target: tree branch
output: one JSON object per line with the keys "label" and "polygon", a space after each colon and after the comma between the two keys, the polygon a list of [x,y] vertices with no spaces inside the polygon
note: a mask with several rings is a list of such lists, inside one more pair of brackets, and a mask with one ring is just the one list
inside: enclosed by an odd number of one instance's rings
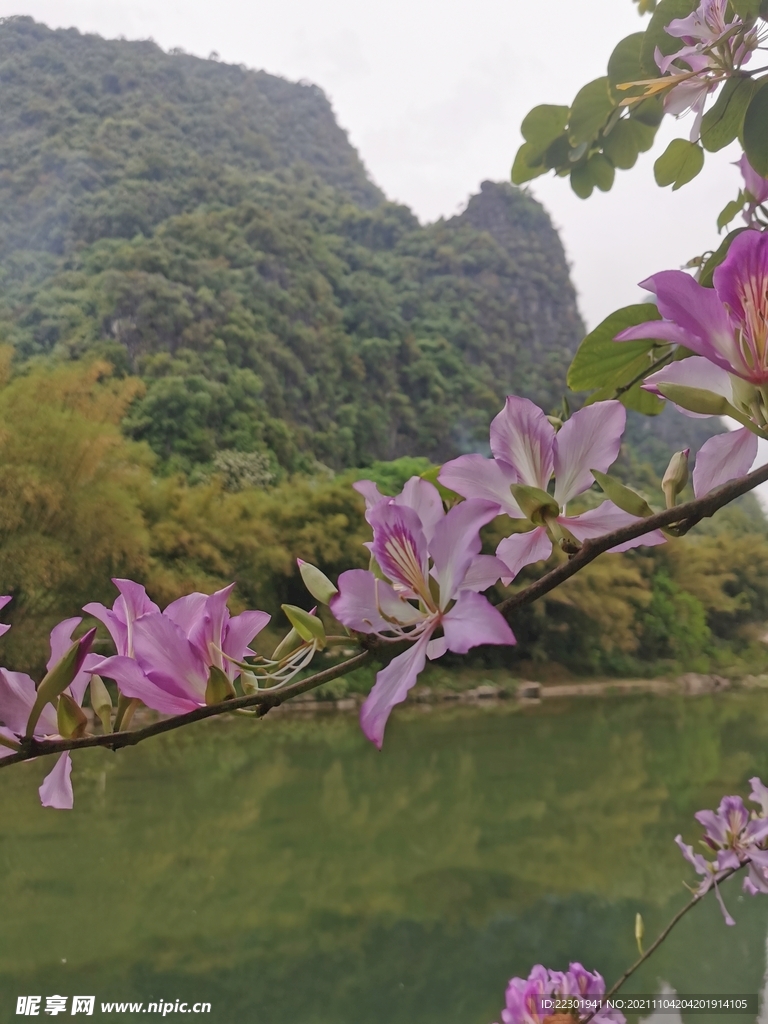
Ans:
{"label": "tree branch", "polygon": [[[652,944],[631,967],[627,969],[624,973],[605,994],[602,1000],[607,1000],[617,992],[624,984],[650,957],[656,951],[686,914],[708,894],[704,893],[700,895],[694,895],[690,901],[677,913]],[[737,868],[733,868],[728,870],[718,878],[718,885],[743,869],[747,865],[741,865]],[[599,1010],[594,1010],[581,1024],[588,1024]]]}
{"label": "tree branch", "polygon": [[690,529],[702,519],[711,517],[721,508],[768,480],[768,464],[743,477],[727,483],[704,497],[658,513],[630,524],[593,540],[586,540],[576,554],[529,586],[502,601],[497,607],[508,619],[515,610],[539,599],[577,573],[601,554],[621,544],[645,535],[657,529],[674,526]]}
{"label": "tree branch", "polygon": [[41,756],[86,748],[105,747],[115,750],[137,744],[148,738],[170,732],[194,723],[242,709],[258,707],[262,715],[292,698],[309,691],[327,682],[345,675],[367,662],[372,656],[372,650],[366,650],[347,661],[301,680],[295,682],[281,689],[269,692],[264,691],[199,708],[189,713],[162,720],[140,729],[71,739],[51,740],[20,740],[22,748],[19,752],[0,759],[0,769]]}

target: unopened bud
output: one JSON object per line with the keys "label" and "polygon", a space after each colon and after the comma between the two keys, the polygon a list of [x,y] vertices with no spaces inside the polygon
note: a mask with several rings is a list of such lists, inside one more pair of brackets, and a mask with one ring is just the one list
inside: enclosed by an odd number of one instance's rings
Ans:
{"label": "unopened bud", "polygon": [[644,921],[639,911],[636,915],[635,926],[635,936],[639,952],[642,957],[643,954],[643,948],[642,944],[644,936]]}
{"label": "unopened bud", "polygon": [[690,448],[673,454],[662,480],[662,490],[665,496],[667,509],[675,506],[677,497],[687,485],[689,477],[688,459],[690,452]]}
{"label": "unopened bud", "polygon": [[552,415],[548,415],[546,418],[552,427],[557,431],[561,429],[563,425],[563,421],[560,417]]}
{"label": "unopened bud", "polygon": [[308,591],[315,599],[323,604],[328,604],[333,597],[338,593],[338,589],[324,573],[315,566],[301,559],[296,559],[302,579]]}

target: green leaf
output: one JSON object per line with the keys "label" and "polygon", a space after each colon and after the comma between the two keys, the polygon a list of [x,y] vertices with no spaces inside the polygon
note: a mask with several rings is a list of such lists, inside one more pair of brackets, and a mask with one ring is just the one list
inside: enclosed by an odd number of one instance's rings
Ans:
{"label": "green leaf", "polygon": [[705,287],[713,288],[713,275],[715,270],[726,258],[731,245],[735,238],[745,230],[749,230],[745,226],[731,231],[724,239],[719,247],[700,268],[697,279],[700,284]]}
{"label": "green leaf", "polygon": [[704,151],[700,146],[683,139],[675,139],[669,145],[664,153],[657,160],[654,165],[654,172],[657,183],[661,187],[672,185],[673,191],[677,190],[697,176],[703,168],[704,162]]}
{"label": "green leaf", "polygon": [[337,588],[325,574],[315,566],[298,558],[299,570],[304,584],[311,596],[321,603],[327,605],[334,596],[339,592]]}
{"label": "green leaf", "polygon": [[653,511],[645,499],[626,486],[616,478],[604,473],[591,469],[590,471],[601,488],[610,500],[625,512],[635,516],[644,518],[652,515]]}
{"label": "green leaf", "polygon": [[604,126],[616,105],[611,95],[609,79],[604,77],[587,84],[578,92],[570,111],[568,130],[569,139],[573,147],[593,140]]}
{"label": "green leaf", "polygon": [[588,168],[594,182],[598,189],[604,192],[610,191],[613,185],[615,177],[615,168],[609,159],[602,154],[598,153],[590,157],[587,163]]}
{"label": "green leaf", "polygon": [[525,117],[521,126],[521,132],[525,140],[543,153],[552,142],[562,134],[568,121],[569,107],[543,104],[533,108]]}
{"label": "green leaf", "polygon": [[584,338],[568,371],[568,385],[574,392],[603,388],[610,389],[610,395],[618,388],[626,384],[651,363],[650,351],[660,343],[653,339],[617,343],[613,340],[617,334],[626,329],[646,322],[662,319],[655,305],[648,303],[628,306],[614,312]]}
{"label": "green leaf", "polygon": [[628,118],[624,118],[618,122],[607,136],[603,139],[603,152],[610,159],[614,166],[620,169],[631,169],[636,162],[641,151],[640,141],[641,133],[649,131],[645,126],[639,125]]}
{"label": "green leaf", "polygon": [[322,621],[316,616],[310,614],[303,609],[292,605],[282,604],[282,609],[301,638],[308,644],[316,640],[320,649],[325,648],[325,631]]}
{"label": "green leaf", "polygon": [[702,123],[701,140],[704,148],[710,152],[716,152],[728,145],[740,135],[746,111],[754,91],[754,82],[749,77],[736,77],[728,80],[721,91],[716,102],[704,116]]}
{"label": "green leaf", "polygon": [[524,143],[517,151],[511,174],[511,179],[514,184],[520,185],[545,173],[549,169],[543,164],[543,159],[537,147],[529,143]]}
{"label": "green leaf", "polygon": [[228,677],[221,669],[216,666],[211,666],[205,693],[205,702],[208,706],[221,703],[236,696],[234,688]]}
{"label": "green leaf", "polygon": [[698,7],[699,0],[662,0],[657,6],[646,30],[641,53],[641,64],[645,78],[659,77],[660,73],[655,60],[655,53],[657,46],[664,56],[677,52],[683,45],[683,40],[672,36],[666,32],[666,26],[673,20],[686,17]]}
{"label": "green leaf", "polygon": [[551,143],[544,154],[543,160],[545,168],[550,169],[557,169],[569,166],[571,159],[572,150],[567,135],[564,133]]}
{"label": "green leaf", "polygon": [[618,85],[636,81],[646,78],[641,65],[641,55],[645,32],[639,32],[626,37],[618,43],[609,59],[607,70],[609,81],[614,98],[618,100],[633,93],[630,91],[616,89]]}
{"label": "green leaf", "polygon": [[571,173],[570,178],[571,187],[575,194],[583,199],[588,199],[594,190],[595,184],[588,166],[588,161],[574,167]]}
{"label": "green leaf", "polygon": [[763,177],[768,177],[768,79],[764,78],[759,80],[758,87],[747,109],[744,119],[741,140],[749,162],[754,170]]}
{"label": "green leaf", "polygon": [[435,486],[444,502],[452,505],[464,499],[461,495],[442,484],[438,478],[443,466],[435,466],[420,475],[421,479],[425,480]]}
{"label": "green leaf", "polygon": [[664,111],[663,100],[657,96],[652,96],[633,106],[630,116],[631,119],[651,128],[657,129],[663,120],[664,116]]}
{"label": "green leaf", "polygon": [[552,496],[539,488],[533,486],[520,484],[512,484],[511,491],[516,501],[526,518],[537,524],[542,523],[544,512],[556,516],[560,513],[559,507]]}
{"label": "green leaf", "polygon": [[717,221],[718,232],[720,232],[740,213],[744,205],[743,197],[738,199],[730,201],[724,208],[719,215]]}

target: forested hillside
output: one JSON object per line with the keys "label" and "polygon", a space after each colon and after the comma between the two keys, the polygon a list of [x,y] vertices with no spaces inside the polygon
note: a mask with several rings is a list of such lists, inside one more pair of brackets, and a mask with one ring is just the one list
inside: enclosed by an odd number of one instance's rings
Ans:
{"label": "forested hillside", "polygon": [[151,42],[107,41],[14,18],[0,24],[0,196],[2,212],[0,330],[23,359],[46,354],[70,359],[95,351],[147,382],[147,393],[127,412],[126,431],[148,442],[162,458],[183,469],[209,463],[218,449],[261,452],[289,471],[308,466],[316,459],[334,468],[416,452],[438,459],[480,444],[506,392],[516,389],[547,406],[559,402],[567,364],[583,333],[561,244],[541,206],[511,186],[486,184],[462,216],[422,228],[408,209],[387,202],[370,180],[319,88],[177,53],[167,55]]}

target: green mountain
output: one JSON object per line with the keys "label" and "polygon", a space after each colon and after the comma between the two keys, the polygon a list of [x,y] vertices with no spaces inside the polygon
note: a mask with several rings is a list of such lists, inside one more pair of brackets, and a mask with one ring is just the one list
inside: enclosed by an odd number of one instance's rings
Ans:
{"label": "green mountain", "polygon": [[407,209],[387,202],[373,185],[319,88],[182,54],[166,54],[151,42],[107,41],[72,30],[52,31],[26,17],[0,23],[0,77],[6,96],[0,112],[0,331],[22,357],[107,354],[120,371],[141,374],[148,389],[128,414],[125,428],[175,465],[208,464],[218,449],[263,452],[290,470],[320,461],[336,467],[419,453],[438,460],[484,443],[489,419],[512,389],[548,406],[558,403],[568,362],[583,332],[561,244],[542,207],[512,186],[486,183],[461,216],[423,228]]}

